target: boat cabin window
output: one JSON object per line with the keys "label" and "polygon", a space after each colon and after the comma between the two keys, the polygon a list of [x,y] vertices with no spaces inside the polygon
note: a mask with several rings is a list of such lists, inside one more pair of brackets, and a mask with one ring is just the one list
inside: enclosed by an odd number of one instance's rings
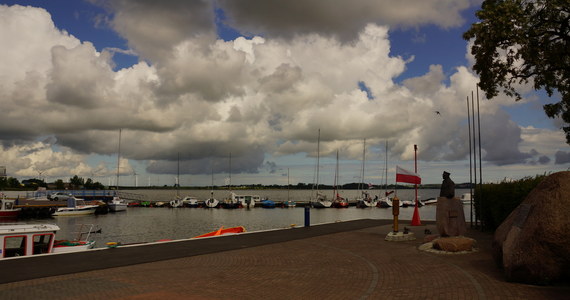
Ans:
{"label": "boat cabin window", "polygon": [[51,234],[38,234],[33,236],[33,255],[46,253],[50,253],[50,246],[51,242],[54,237],[54,234],[49,233]]}
{"label": "boat cabin window", "polygon": [[7,257],[24,256],[26,253],[26,236],[8,236],[4,238],[4,242],[3,257]]}
{"label": "boat cabin window", "polygon": [[6,210],[10,210],[13,209],[13,202],[6,202],[5,204],[5,208]]}

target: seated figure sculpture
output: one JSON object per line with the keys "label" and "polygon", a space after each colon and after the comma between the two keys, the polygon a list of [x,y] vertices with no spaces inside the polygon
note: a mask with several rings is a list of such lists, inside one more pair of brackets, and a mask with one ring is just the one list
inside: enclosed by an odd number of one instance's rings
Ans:
{"label": "seated figure sculpture", "polygon": [[466,227],[465,218],[463,210],[463,206],[459,199],[455,198],[455,183],[451,180],[449,172],[443,171],[443,180],[440,191],[440,196],[438,199],[436,211],[436,222],[439,233],[442,237],[463,235],[466,231]]}
{"label": "seated figure sculpture", "polygon": [[453,198],[455,195],[455,185],[453,181],[452,181],[450,177],[450,173],[446,171],[444,171],[442,177],[443,177],[443,181],[440,190],[440,197],[445,197],[449,199]]}

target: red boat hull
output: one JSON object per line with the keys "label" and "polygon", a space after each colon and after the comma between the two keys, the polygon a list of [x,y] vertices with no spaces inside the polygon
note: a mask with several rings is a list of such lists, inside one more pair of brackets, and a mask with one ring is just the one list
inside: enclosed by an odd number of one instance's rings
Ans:
{"label": "red boat hull", "polygon": [[227,234],[232,234],[241,233],[246,231],[244,227],[242,226],[228,228],[224,228],[223,226],[218,230],[197,236],[193,237],[198,238],[216,236]]}

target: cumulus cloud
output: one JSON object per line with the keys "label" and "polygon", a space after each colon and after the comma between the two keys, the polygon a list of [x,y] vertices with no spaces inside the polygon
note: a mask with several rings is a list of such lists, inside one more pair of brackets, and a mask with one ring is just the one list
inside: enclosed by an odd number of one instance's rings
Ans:
{"label": "cumulus cloud", "polygon": [[[454,26],[462,21],[458,14],[469,1],[431,1],[423,19],[415,18],[428,4],[409,5],[394,17],[387,13],[401,4],[386,7],[387,2],[363,1],[359,5],[339,3],[335,6],[316,0],[295,4],[289,1],[275,1],[271,7],[290,12],[301,10],[304,14],[276,16],[274,21],[258,27],[263,9],[269,9],[265,1],[248,13],[239,2],[218,2],[236,28],[265,35],[227,41],[216,39],[211,1],[169,1],[163,5],[148,1],[104,1],[115,14],[110,24],[129,41],[130,47],[144,59],[129,68],[114,70],[111,51],[99,51],[88,41],[81,41],[54,26],[48,13],[44,9],[0,6],[0,34],[9,40],[11,47],[0,46],[0,54],[7,63],[0,65],[0,102],[5,112],[0,122],[0,139],[6,153],[2,159],[31,177],[40,169],[54,176],[65,174],[112,174],[115,170],[102,164],[92,167],[85,164],[85,158],[92,154],[117,156],[118,132],[122,128],[121,173],[134,172],[127,160],[136,160],[147,164],[147,173],[175,174],[180,164],[180,174],[204,174],[229,172],[229,153],[233,153],[231,173],[276,172],[277,164],[264,161],[267,153],[275,157],[300,153],[316,156],[317,131],[321,128],[321,155],[332,156],[340,148],[345,158],[361,159],[363,138],[372,148],[382,148],[387,140],[394,159],[408,160],[413,158],[412,144],[421,144],[422,159],[428,161],[457,161],[465,159],[469,152],[466,123],[465,96],[470,94],[478,79],[465,67],[460,66],[448,77],[439,65],[432,65],[423,76],[408,79],[399,84],[393,80],[405,72],[407,60],[390,54],[390,27],[373,24],[379,22],[400,26],[434,23],[443,27]],[[481,104],[484,159],[491,164],[503,165],[530,162],[547,164],[556,151],[540,149],[533,154],[529,145],[535,145],[533,140],[550,136],[548,131],[537,133],[531,128],[521,128],[500,111],[501,101]],[[345,27],[333,24],[332,18],[346,9]],[[286,35],[293,29],[286,26],[296,18],[300,19],[294,35]],[[367,7],[360,20],[355,7]],[[371,159],[384,153],[371,151]],[[308,15],[315,15],[314,25],[308,19]],[[552,149],[559,146],[542,141]],[[29,28],[23,36],[20,28]]]}

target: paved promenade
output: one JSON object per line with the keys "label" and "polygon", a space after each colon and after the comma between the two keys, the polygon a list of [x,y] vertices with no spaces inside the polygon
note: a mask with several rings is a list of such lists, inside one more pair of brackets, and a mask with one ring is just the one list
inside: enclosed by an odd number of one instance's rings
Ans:
{"label": "paved promenade", "polygon": [[418,239],[404,242],[388,242],[383,239],[392,230],[391,221],[371,220],[355,221],[281,230],[137,247],[129,247],[89,252],[76,255],[47,255],[30,259],[7,260],[0,262],[0,299],[234,299],[568,299],[570,291],[569,285],[542,287],[505,282],[500,271],[495,266],[490,253],[491,235],[470,229],[466,235],[477,240],[479,251],[467,254],[443,255],[417,250],[423,240],[425,228],[436,232],[434,222],[411,228],[408,221],[400,222],[400,230],[409,227]]}

